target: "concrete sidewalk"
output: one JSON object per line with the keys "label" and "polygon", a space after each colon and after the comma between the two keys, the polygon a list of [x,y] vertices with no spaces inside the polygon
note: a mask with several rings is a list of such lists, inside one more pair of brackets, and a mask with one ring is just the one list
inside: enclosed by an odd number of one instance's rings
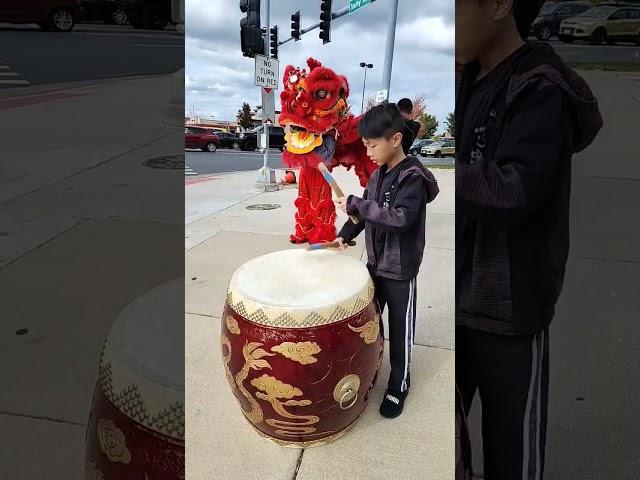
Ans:
{"label": "concrete sidewalk", "polygon": [[[276,480],[341,478],[346,480],[387,479],[391,472],[398,478],[453,478],[454,446],[454,357],[453,296],[454,171],[435,169],[441,191],[439,197],[428,207],[427,250],[418,282],[418,314],[412,374],[412,389],[402,416],[394,420],[385,420],[377,413],[389,373],[387,353],[372,401],[363,416],[349,433],[331,445],[303,450],[280,447],[257,436],[244,419],[227,383],[222,364],[219,346],[220,322],[227,284],[234,270],[247,261],[266,252],[295,248],[287,240],[293,226],[295,187],[268,193],[255,189],[255,172],[244,172],[210,177],[186,187],[185,267],[186,301],[187,480],[198,480],[259,478]],[[334,175],[346,193],[360,194],[362,190],[352,172],[337,170]],[[360,235],[357,245],[344,253],[364,260],[364,235]],[[247,206],[259,203],[279,204],[280,209],[248,211]],[[337,225],[346,221],[346,215],[340,213]]]}
{"label": "concrete sidewalk", "polygon": [[[3,126],[0,173],[0,305],[3,329],[0,333],[0,377],[3,391],[0,397],[0,428],[9,442],[0,452],[0,478],[32,480],[80,478],[84,467],[85,427],[97,378],[97,367],[101,345],[116,316],[129,302],[155,286],[183,275],[182,264],[166,257],[166,251],[180,251],[184,225],[175,216],[144,199],[181,194],[183,171],[153,169],[142,165],[145,160],[162,155],[182,153],[183,130],[170,125],[182,123],[183,110],[170,107],[171,76],[123,79],[78,86],[55,86],[55,95],[30,88],[19,96],[0,96],[0,122]],[[136,95],[135,101],[125,102],[132,95]],[[14,333],[26,329],[24,336]],[[32,136],[39,131],[37,143]],[[163,97],[167,104],[158,105]]]}

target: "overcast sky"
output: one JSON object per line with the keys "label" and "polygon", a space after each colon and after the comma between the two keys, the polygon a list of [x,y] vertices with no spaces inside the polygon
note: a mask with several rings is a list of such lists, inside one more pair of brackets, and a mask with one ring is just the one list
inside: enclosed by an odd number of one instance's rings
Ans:
{"label": "overcast sky", "polygon": [[[190,113],[192,106],[201,118],[215,118],[221,120],[234,120],[238,110],[246,100],[253,108],[261,103],[260,89],[253,85],[254,60],[241,56],[239,20],[245,15],[240,11],[238,0],[186,0],[186,110]],[[390,95],[391,101],[421,93],[426,95],[428,112],[436,116],[440,123],[438,131],[444,130],[444,119],[454,108],[454,0],[400,0]],[[389,0],[378,0],[351,15],[346,15],[332,22],[332,41],[324,46],[318,37],[319,29],[303,35],[300,42],[290,42],[280,47],[280,78],[287,63],[306,67],[306,60],[310,55],[349,79],[351,89],[350,102],[354,113],[359,114],[362,97],[363,69],[358,66],[361,61],[374,64],[374,68],[367,73],[366,96],[374,96],[376,91],[382,89],[382,82]],[[301,26],[305,28],[319,21],[320,0],[271,0],[271,26],[279,25],[281,41],[290,36],[290,14],[301,10]],[[332,9],[336,11],[349,4],[348,0],[334,0]],[[279,110],[279,97],[276,97],[276,109]]]}

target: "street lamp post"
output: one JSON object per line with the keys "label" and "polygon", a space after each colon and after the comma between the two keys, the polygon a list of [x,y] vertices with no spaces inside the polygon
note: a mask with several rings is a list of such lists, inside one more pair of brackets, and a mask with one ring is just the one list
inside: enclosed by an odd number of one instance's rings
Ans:
{"label": "street lamp post", "polygon": [[363,92],[362,97],[361,114],[363,113],[364,103],[365,91],[366,85],[367,69],[373,68],[373,64],[368,64],[364,62],[360,62],[360,67],[364,68],[364,75]]}

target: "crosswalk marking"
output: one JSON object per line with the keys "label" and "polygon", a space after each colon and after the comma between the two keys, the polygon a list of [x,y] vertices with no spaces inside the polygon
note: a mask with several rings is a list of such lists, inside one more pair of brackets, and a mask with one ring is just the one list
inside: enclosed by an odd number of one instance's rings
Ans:
{"label": "crosswalk marking", "polygon": [[185,175],[189,175],[193,176],[194,175],[198,175],[198,173],[196,172],[187,165],[185,165]]}
{"label": "crosswalk marking", "polygon": [[26,85],[24,86],[30,85],[30,82],[26,80],[0,80],[0,85]]}
{"label": "crosswalk marking", "polygon": [[20,79],[21,75],[19,73],[12,71],[10,66],[2,63],[0,59],[0,86],[5,87],[24,86],[28,86],[32,84],[28,80],[21,78]]}

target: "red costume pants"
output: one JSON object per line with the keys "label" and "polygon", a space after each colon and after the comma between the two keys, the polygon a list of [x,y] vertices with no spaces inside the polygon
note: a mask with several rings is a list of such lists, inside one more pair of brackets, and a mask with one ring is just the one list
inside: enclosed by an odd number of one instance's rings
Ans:
{"label": "red costume pants", "polygon": [[335,206],[333,201],[331,188],[317,168],[305,165],[301,167],[299,182],[299,195],[295,202],[297,209],[295,216],[295,233],[290,237],[292,243],[318,243],[334,241],[336,237],[336,229],[335,225],[336,213]]}

